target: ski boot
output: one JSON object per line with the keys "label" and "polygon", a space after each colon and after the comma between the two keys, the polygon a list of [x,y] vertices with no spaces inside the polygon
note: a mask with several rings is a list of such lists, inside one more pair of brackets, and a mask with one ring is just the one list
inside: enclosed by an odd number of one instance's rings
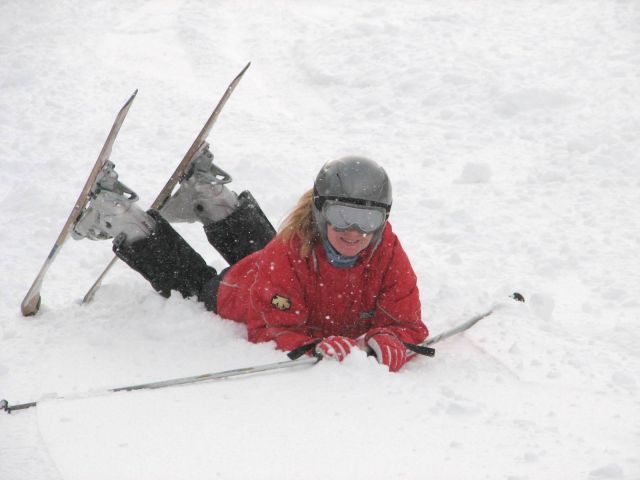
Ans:
{"label": "ski boot", "polygon": [[107,161],[102,170],[99,174],[91,193],[91,199],[73,227],[71,235],[76,241],[85,238],[93,240],[100,240],[114,238],[119,236],[127,242],[134,242],[139,239],[149,236],[155,227],[155,221],[135,204],[139,197],[135,193],[119,181],[115,166],[111,161]]}
{"label": "ski boot", "polygon": [[224,185],[232,181],[232,177],[213,163],[213,155],[209,150],[209,144],[205,142],[187,168],[185,176],[175,194],[170,197],[160,211],[163,217],[169,222],[182,223],[190,223],[199,222],[205,225],[213,222],[217,222],[229,216],[238,206],[237,195]]}
{"label": "ski boot", "polygon": [[203,224],[205,233],[210,243],[221,255],[231,265],[248,255],[263,248],[277,233],[249,191],[245,191],[237,195],[224,186],[233,180],[228,173],[213,164],[213,156],[209,150],[209,144],[205,142],[190,164],[177,192],[167,201],[160,211],[163,218],[170,222],[199,222]]}

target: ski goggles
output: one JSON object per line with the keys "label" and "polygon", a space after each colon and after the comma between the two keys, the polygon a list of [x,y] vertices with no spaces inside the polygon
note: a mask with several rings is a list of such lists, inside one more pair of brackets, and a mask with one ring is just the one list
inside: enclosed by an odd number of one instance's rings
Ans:
{"label": "ski goggles", "polygon": [[336,230],[342,231],[355,228],[365,234],[372,233],[380,229],[384,225],[388,214],[386,208],[377,206],[349,204],[340,202],[330,201],[325,201],[322,210],[322,214],[329,224]]}

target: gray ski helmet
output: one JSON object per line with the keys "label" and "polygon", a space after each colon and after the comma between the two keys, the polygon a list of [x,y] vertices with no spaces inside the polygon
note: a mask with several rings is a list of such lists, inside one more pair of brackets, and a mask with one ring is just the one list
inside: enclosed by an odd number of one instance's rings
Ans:
{"label": "gray ski helmet", "polygon": [[383,223],[376,231],[376,243],[380,239],[382,231],[388,217],[392,203],[392,190],[389,178],[384,169],[374,161],[367,158],[355,156],[349,156],[328,162],[324,165],[318,174],[314,183],[313,202],[313,215],[321,237],[326,240],[326,227],[328,222],[325,213],[325,203],[330,202],[338,202],[342,204],[349,204],[361,208],[371,207],[382,211],[384,216]]}

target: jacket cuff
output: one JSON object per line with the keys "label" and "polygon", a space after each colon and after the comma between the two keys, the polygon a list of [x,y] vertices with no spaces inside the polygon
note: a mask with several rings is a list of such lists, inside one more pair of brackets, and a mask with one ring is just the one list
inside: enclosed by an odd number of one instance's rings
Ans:
{"label": "jacket cuff", "polygon": [[275,342],[278,349],[285,351],[290,351],[302,346],[311,343],[315,340],[313,338],[306,335],[295,332],[282,332],[273,339]]}
{"label": "jacket cuff", "polygon": [[383,327],[378,327],[380,328],[375,328],[368,331],[365,336],[365,343],[366,343],[374,336],[380,334],[386,334],[399,338],[396,334],[392,329]]}

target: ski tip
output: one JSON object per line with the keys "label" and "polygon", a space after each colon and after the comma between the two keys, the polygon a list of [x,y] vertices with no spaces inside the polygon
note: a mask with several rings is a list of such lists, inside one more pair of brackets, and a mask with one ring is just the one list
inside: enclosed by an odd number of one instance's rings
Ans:
{"label": "ski tip", "polygon": [[0,401],[0,409],[1,411],[5,411],[8,413],[10,413],[9,405],[7,401],[8,400],[3,399],[1,400]]}
{"label": "ski tip", "polygon": [[123,110],[131,104],[135,98],[138,92],[138,89],[136,89],[126,102],[123,108]]}
{"label": "ski tip", "polygon": [[243,75],[250,66],[251,65],[251,61],[250,60],[242,70],[239,75]]}

